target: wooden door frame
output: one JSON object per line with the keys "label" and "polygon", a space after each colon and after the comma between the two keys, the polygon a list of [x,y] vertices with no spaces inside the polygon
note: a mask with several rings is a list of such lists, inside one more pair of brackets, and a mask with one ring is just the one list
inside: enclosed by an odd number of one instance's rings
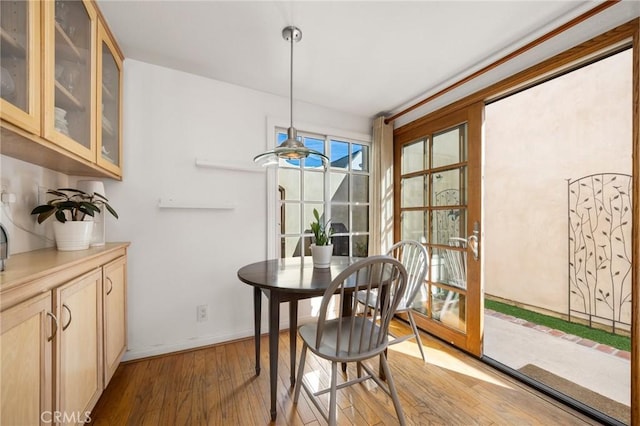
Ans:
{"label": "wooden door frame", "polygon": [[[477,222],[481,224],[481,181],[482,127],[484,112],[484,102],[477,102],[445,116],[438,117],[431,121],[422,121],[420,125],[394,139],[394,217],[400,218],[401,176],[401,168],[399,163],[403,146],[421,139],[426,135],[467,122],[467,187],[466,218],[468,225]],[[422,328],[431,333],[478,357],[482,355],[483,315],[482,317],[483,295],[480,277],[480,261],[472,261],[471,251],[468,250],[467,274],[468,278],[465,294],[466,300],[465,306],[466,312],[466,329],[464,333],[446,326],[436,321],[425,319],[420,316],[416,316],[416,321]],[[401,240],[401,229],[399,221],[394,221],[394,241]],[[472,228],[466,225],[467,233]]]}
{"label": "wooden door frame", "polygon": [[[640,194],[640,18],[635,18],[630,21],[550,58],[540,63],[442,108],[394,130],[394,141],[414,131],[424,123],[449,114],[477,102],[487,102],[529,86],[572,68],[577,68],[583,64],[594,60],[621,46],[632,45],[633,53],[632,158],[633,194]],[[632,229],[632,252],[634,263],[632,270],[632,278],[631,379],[640,377],[640,263],[637,259],[640,249],[640,197],[634,197],[632,201],[633,220]],[[640,424],[640,380],[631,380],[631,424]]]}

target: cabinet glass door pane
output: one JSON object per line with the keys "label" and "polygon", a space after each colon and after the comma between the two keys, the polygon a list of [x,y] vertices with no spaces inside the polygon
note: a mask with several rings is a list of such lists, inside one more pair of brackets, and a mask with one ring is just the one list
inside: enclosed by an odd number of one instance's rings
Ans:
{"label": "cabinet glass door pane", "polygon": [[27,51],[29,31],[29,3],[25,1],[0,1],[0,52],[1,56],[0,65],[0,97],[23,111],[28,113],[30,109],[29,100],[29,56]]}
{"label": "cabinet glass door pane", "polygon": [[99,108],[101,109],[102,137],[101,155],[103,159],[113,164],[118,165],[119,157],[119,102],[120,84],[119,77],[120,75],[118,67],[113,55],[107,44],[102,42],[102,68],[101,72],[102,78],[102,104]]}
{"label": "cabinet glass door pane", "polygon": [[91,98],[91,62],[92,42],[91,21],[83,2],[73,1],[56,0],[55,7],[55,128],[58,132],[68,136],[86,148],[91,149],[91,110],[90,106]]}

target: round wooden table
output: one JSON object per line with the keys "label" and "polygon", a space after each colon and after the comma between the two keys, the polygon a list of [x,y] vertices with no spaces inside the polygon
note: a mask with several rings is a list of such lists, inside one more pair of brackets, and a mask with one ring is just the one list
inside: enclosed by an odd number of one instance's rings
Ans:
{"label": "round wooden table", "polygon": [[290,338],[291,385],[295,382],[297,331],[297,320],[298,300],[321,296],[334,278],[351,264],[362,259],[338,256],[333,257],[329,268],[318,269],[313,267],[312,258],[308,256],[304,258],[297,257],[293,258],[275,259],[253,263],[240,268],[237,273],[238,278],[243,282],[254,287],[254,312],[256,371],[256,375],[260,375],[260,340],[262,293],[267,296],[269,303],[269,361],[270,367],[271,419],[275,420],[277,412],[276,408],[278,351],[278,343],[280,312],[279,305],[283,302],[289,302]]}

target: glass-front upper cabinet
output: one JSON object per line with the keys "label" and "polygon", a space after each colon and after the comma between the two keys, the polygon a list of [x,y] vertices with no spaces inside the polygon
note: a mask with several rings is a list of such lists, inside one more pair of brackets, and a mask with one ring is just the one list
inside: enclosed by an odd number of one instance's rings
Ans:
{"label": "glass-front upper cabinet", "polygon": [[44,113],[45,138],[90,161],[95,161],[96,145],[95,131],[96,87],[95,56],[97,24],[97,15],[95,9],[87,2],[74,0],[58,0],[42,2],[44,9],[45,52],[44,81],[45,90]]}
{"label": "glass-front upper cabinet", "polygon": [[98,70],[97,83],[97,162],[100,166],[121,176],[121,105],[122,83],[122,59],[119,51],[105,28],[98,24],[98,53],[97,66]]}
{"label": "glass-front upper cabinet", "polygon": [[2,0],[0,4],[0,109],[3,119],[23,129],[35,134],[40,134],[40,75],[41,69],[40,57],[41,37],[40,28],[41,2],[14,1]]}

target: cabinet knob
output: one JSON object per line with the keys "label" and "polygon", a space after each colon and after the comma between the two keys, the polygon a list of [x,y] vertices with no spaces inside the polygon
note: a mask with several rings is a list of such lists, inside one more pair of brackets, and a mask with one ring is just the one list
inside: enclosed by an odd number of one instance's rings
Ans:
{"label": "cabinet knob", "polygon": [[110,284],[110,286],[106,293],[106,295],[108,295],[112,292],[113,288],[113,284],[112,280],[108,277],[106,277],[106,279]]}

